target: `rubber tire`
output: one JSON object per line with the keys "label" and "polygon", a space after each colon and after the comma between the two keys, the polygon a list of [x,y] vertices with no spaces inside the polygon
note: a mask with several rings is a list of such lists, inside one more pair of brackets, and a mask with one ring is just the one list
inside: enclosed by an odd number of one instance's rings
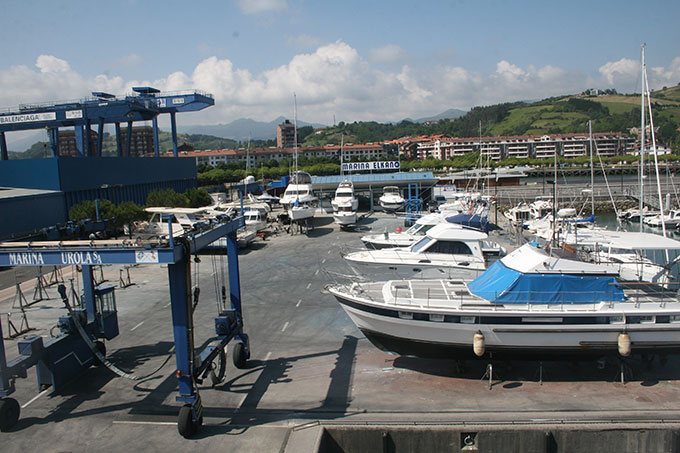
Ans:
{"label": "rubber tire", "polygon": [[186,404],[181,407],[178,417],[178,431],[181,436],[185,438],[189,438],[193,437],[196,433],[197,429],[197,425],[193,419],[192,408],[190,404]]}
{"label": "rubber tire", "polygon": [[16,400],[12,398],[2,398],[0,401],[0,431],[5,432],[9,431],[17,422],[19,418],[20,414],[20,406]]}
{"label": "rubber tire", "polygon": [[242,342],[237,342],[234,346],[233,355],[232,357],[234,366],[239,369],[246,369],[246,358],[245,347]]}
{"label": "rubber tire", "polygon": [[[102,356],[106,357],[106,347],[105,345],[102,341],[98,340],[94,342],[95,348]],[[95,366],[102,366],[103,364],[99,358],[95,355],[94,356],[94,360]]]}
{"label": "rubber tire", "polygon": [[226,354],[223,347],[211,365],[209,376],[213,387],[222,382],[224,379],[226,368]]}

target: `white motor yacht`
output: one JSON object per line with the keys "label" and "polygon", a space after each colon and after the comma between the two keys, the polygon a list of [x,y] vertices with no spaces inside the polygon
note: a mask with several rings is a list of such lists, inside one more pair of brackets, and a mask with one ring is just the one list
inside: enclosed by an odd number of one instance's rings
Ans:
{"label": "white motor yacht", "polygon": [[247,210],[244,212],[245,226],[247,230],[258,232],[262,230],[267,227],[267,221],[265,216],[264,218],[259,210]]}
{"label": "white motor yacht", "polygon": [[400,189],[396,186],[385,186],[383,190],[383,194],[379,199],[379,203],[383,210],[389,212],[393,212],[399,209],[404,205],[405,201],[401,194]]}
{"label": "white motor yacht", "polygon": [[334,198],[331,202],[333,210],[333,215],[335,223],[344,226],[355,224],[358,217],[357,212],[359,201],[354,195],[353,184],[350,180],[345,180],[339,184],[339,185],[335,192]]}
{"label": "white motor yacht", "polygon": [[629,287],[616,281],[616,272],[603,266],[551,256],[528,243],[498,261],[473,281],[445,279],[427,280],[393,280],[385,282],[339,282],[325,286],[336,298],[350,318],[373,344],[384,351],[401,355],[434,358],[526,358],[546,360],[614,355],[680,353],[680,304],[675,290]]}
{"label": "white motor yacht", "polygon": [[[504,254],[504,250],[497,244],[493,247],[486,233],[446,223],[437,225],[429,230],[422,239],[409,247],[351,252],[342,256],[358,275],[379,280],[399,278],[445,278],[464,277],[473,278],[486,269],[488,263],[498,258],[498,254]],[[485,249],[494,248],[495,252],[485,253]]]}
{"label": "white motor yacht", "polygon": [[297,171],[292,176],[290,182],[285,191],[283,196],[280,200],[280,204],[286,209],[291,220],[296,221],[307,219],[314,217],[316,208],[315,203],[319,200],[313,193],[312,179],[309,173],[301,171]]}

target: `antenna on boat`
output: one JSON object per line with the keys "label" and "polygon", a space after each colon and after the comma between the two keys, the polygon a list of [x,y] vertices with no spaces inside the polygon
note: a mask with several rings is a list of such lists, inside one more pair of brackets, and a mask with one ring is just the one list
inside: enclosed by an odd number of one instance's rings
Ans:
{"label": "antenna on boat", "polygon": [[[294,176],[296,185],[297,184],[298,172],[298,161],[297,126],[297,112],[296,95],[294,91],[294,148],[295,170]],[[296,195],[296,201],[299,199],[299,195]]]}
{"label": "antenna on boat", "polygon": [[341,133],[341,137],[340,156],[340,163],[341,171],[340,176],[341,174],[341,179],[342,181],[343,171],[343,162],[344,148],[343,150],[344,142],[344,133]]}
{"label": "antenna on boat", "polygon": [[645,60],[645,44],[643,43],[641,47],[641,113],[640,146],[640,165],[639,174],[640,182],[640,199],[639,203],[640,227],[640,232],[643,232],[643,219],[644,197],[644,164],[645,166],[644,153],[645,137],[646,133],[645,128],[645,79],[646,75]]}

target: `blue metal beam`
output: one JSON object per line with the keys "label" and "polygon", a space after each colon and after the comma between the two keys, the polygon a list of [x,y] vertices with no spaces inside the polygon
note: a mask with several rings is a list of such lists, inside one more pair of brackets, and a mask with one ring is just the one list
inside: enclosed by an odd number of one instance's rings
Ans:
{"label": "blue metal beam", "polygon": [[104,122],[103,118],[99,118],[98,125],[98,133],[97,142],[96,157],[102,157],[103,140],[104,134]]}
{"label": "blue metal beam", "polygon": [[125,153],[126,157],[130,157],[130,152],[132,140],[132,128],[133,122],[128,120],[127,127],[126,144],[126,148]]}
{"label": "blue metal beam", "polygon": [[178,157],[177,135],[176,120],[175,115],[176,117],[176,112],[172,111],[174,112],[170,112],[171,124],[171,132],[173,148],[173,155],[174,157]]}
{"label": "blue metal beam", "polygon": [[115,125],[116,143],[116,154],[119,158],[123,156],[122,153],[121,132],[120,123],[116,121]]}
{"label": "blue metal beam", "polygon": [[160,157],[159,145],[158,128],[158,124],[157,117],[154,117],[152,121],[153,131],[153,135],[154,153],[155,157]]}
{"label": "blue metal beam", "polygon": [[[36,241],[32,242],[0,243],[0,266],[39,266],[62,265],[148,264],[165,264],[176,263],[185,253],[182,244],[154,248],[150,245],[140,246],[129,245],[125,243],[115,246],[106,241],[103,246],[97,246],[97,241],[70,241],[57,242]],[[235,232],[245,224],[243,217],[238,217],[230,222],[220,224],[203,232],[198,232],[186,242],[189,242],[188,253],[194,253],[206,247],[220,238]]]}
{"label": "blue metal beam", "polygon": [[0,132],[0,160],[9,160],[5,134],[4,132]]}

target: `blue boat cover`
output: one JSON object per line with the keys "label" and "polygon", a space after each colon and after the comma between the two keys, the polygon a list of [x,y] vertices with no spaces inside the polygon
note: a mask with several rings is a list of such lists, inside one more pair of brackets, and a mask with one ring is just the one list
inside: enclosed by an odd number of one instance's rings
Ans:
{"label": "blue boat cover", "polygon": [[468,284],[468,288],[473,294],[495,303],[513,304],[590,304],[605,301],[625,301],[625,296],[621,287],[612,276],[598,275],[584,275],[560,273],[523,273],[509,268],[500,261],[496,261],[484,273]]}
{"label": "blue boat cover", "polygon": [[500,227],[493,223],[488,221],[488,217],[483,217],[479,215],[465,214],[457,214],[452,216],[446,217],[446,221],[450,223],[459,224],[466,227],[479,230],[487,233],[494,230],[501,229]]}

